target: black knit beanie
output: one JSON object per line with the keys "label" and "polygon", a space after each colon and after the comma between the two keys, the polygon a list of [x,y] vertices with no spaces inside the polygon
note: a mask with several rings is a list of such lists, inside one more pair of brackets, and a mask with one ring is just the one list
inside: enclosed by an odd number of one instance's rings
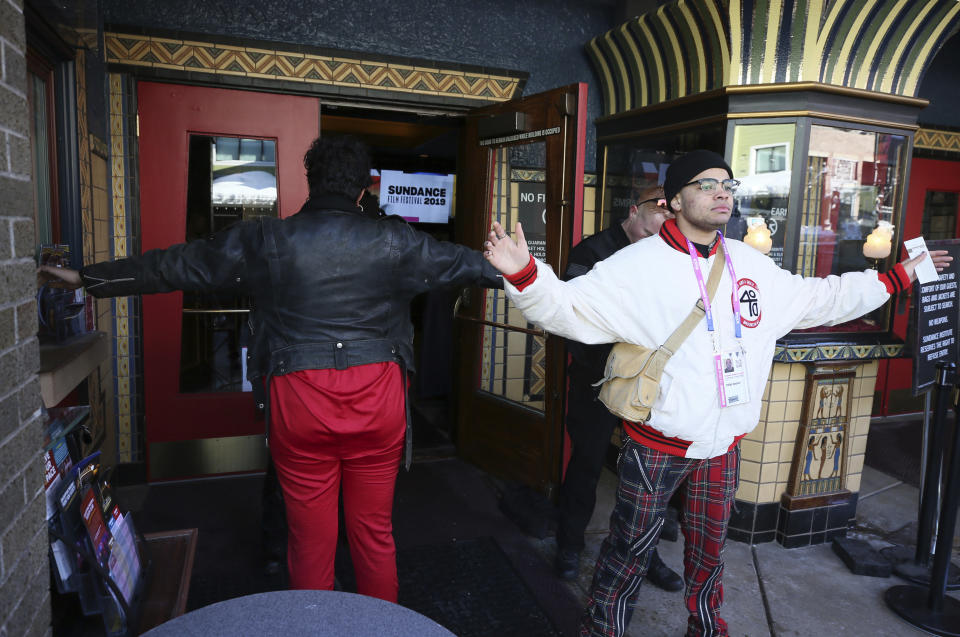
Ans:
{"label": "black knit beanie", "polygon": [[709,150],[699,149],[685,154],[670,164],[666,173],[664,187],[665,196],[668,204],[679,191],[698,174],[710,168],[721,168],[727,171],[728,175],[732,178],[732,170],[721,155]]}

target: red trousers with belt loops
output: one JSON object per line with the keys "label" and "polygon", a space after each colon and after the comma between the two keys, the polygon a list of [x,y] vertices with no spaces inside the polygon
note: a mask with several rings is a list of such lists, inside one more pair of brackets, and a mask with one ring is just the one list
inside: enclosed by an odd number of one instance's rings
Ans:
{"label": "red trousers with belt loops", "polygon": [[339,370],[307,370],[274,377],[271,382],[271,408],[270,449],[284,495],[288,527],[288,565],[291,589],[334,589],[334,562],[338,531],[338,497],[342,487],[346,530],[359,593],[396,603],[398,588],[395,547],[392,532],[392,504],[405,431],[405,398],[401,370],[396,363],[378,363]]}

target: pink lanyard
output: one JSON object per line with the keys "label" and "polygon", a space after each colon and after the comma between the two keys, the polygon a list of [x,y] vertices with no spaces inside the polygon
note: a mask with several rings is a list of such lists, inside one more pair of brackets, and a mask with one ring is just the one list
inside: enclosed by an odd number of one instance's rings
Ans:
{"label": "pink lanyard", "polygon": [[[720,403],[720,407],[727,407],[727,402],[723,380],[723,370],[721,362],[721,352],[719,335],[714,326],[711,304],[699,263],[699,256],[692,242],[687,238],[687,244],[698,286],[706,317],[708,333],[710,331],[713,341],[715,373],[717,379]],[[727,268],[731,277],[733,290],[732,301],[735,335],[737,339],[742,338],[740,319],[740,308],[737,279],[730,254],[725,243],[723,235],[718,231],[718,235],[724,249]]]}

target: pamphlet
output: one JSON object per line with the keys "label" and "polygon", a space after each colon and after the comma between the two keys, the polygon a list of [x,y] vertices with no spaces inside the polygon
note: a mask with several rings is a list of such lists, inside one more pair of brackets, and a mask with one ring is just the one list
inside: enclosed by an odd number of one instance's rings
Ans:
{"label": "pamphlet", "polygon": [[130,604],[140,572],[140,563],[136,548],[136,542],[131,526],[130,515],[110,516],[110,528],[112,535],[110,556],[108,565],[111,577],[121,591],[126,602]]}
{"label": "pamphlet", "polygon": [[88,532],[94,550],[94,554],[99,563],[104,566],[108,563],[111,535],[105,523],[92,487],[88,487],[83,494],[80,511],[82,520]]}
{"label": "pamphlet", "polygon": [[[929,256],[916,266],[915,272],[919,283],[924,284],[930,283],[938,280],[939,276],[931,258]],[[908,252],[908,257],[913,258],[928,251],[923,237],[921,236],[904,242],[904,245]]]}
{"label": "pamphlet", "polygon": [[61,540],[57,539],[52,542],[51,547],[57,569],[57,572],[61,582],[66,583],[74,571],[73,561],[76,559],[73,554]]}

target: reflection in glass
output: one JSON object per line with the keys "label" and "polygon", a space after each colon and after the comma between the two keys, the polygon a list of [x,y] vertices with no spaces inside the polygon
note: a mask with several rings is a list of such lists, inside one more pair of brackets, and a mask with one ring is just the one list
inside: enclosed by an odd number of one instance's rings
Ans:
{"label": "reflection in glass", "polygon": [[[812,125],[801,211],[801,232],[796,273],[819,277],[880,266],[884,263],[869,262],[863,254],[864,240],[880,222],[893,223],[902,198],[903,174],[907,141],[905,136],[820,125]],[[884,307],[860,319],[834,328],[818,328],[819,331],[878,331],[883,328]]]}
{"label": "reflection in glass", "polygon": [[[544,410],[545,356],[545,340],[543,336],[530,334],[510,328],[533,328],[516,308],[509,305],[503,290],[489,289],[484,292],[482,320],[499,325],[485,325],[482,331],[482,355],[479,385],[480,390],[538,410]],[[511,232],[518,220],[522,223],[527,242],[535,257],[546,259],[546,222],[545,143],[538,143],[493,149],[491,155],[489,222],[498,221]]]}
{"label": "reflection in glass", "polygon": [[674,157],[658,150],[634,146],[628,143],[609,145],[604,179],[603,216],[603,228],[597,228],[598,231],[611,227],[614,223],[622,223],[629,214],[629,208],[639,201],[639,193],[649,187],[662,184],[667,167]]}
{"label": "reflection in glass", "polygon": [[768,124],[740,125],[735,128],[731,165],[734,176],[742,182],[736,193],[734,211],[726,229],[727,236],[737,239],[743,239],[748,227],[759,227],[764,224],[770,232],[771,247],[768,254],[778,266],[782,266],[791,175],[791,157],[795,133],[795,123],[782,124]]}
{"label": "reflection in glass", "polygon": [[602,219],[597,231],[605,229],[616,223],[621,222],[629,215],[629,207],[638,201],[640,191],[652,186],[663,184],[667,169],[673,160],[691,150],[702,148],[721,150],[723,146],[723,130],[715,125],[695,130],[669,134],[664,136],[629,139],[606,144],[604,148],[604,169],[601,185],[601,209]]}
{"label": "reflection in glass", "polygon": [[[278,215],[277,191],[276,140],[191,135],[189,156],[185,237],[187,241],[205,237],[242,220]],[[250,391],[250,385],[245,381],[244,362],[249,331],[246,326],[250,300],[223,293],[198,293],[184,292],[183,299],[180,368],[180,391],[184,393]]]}

